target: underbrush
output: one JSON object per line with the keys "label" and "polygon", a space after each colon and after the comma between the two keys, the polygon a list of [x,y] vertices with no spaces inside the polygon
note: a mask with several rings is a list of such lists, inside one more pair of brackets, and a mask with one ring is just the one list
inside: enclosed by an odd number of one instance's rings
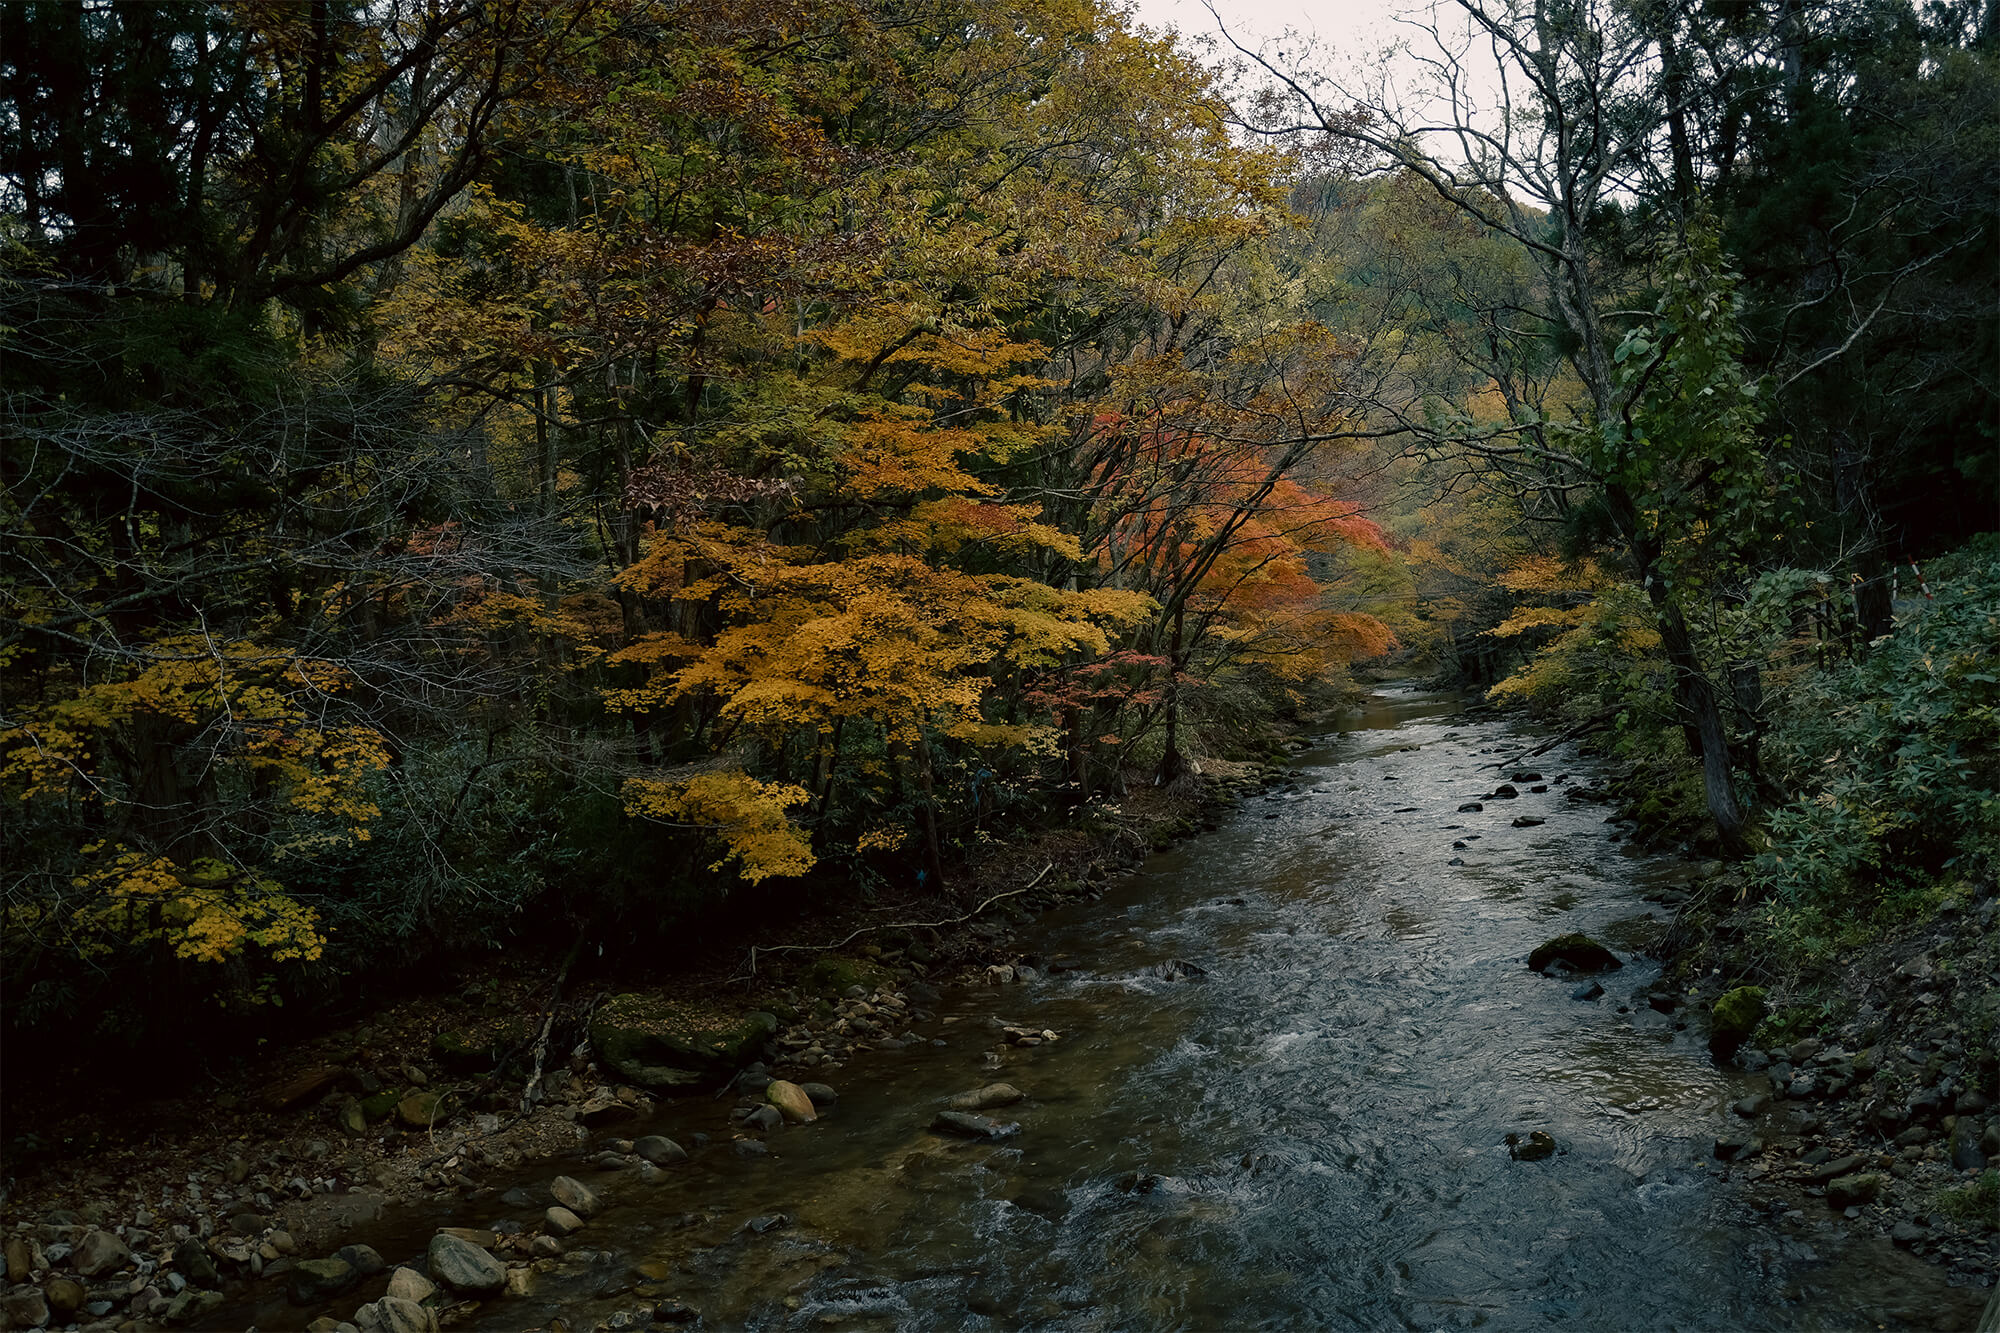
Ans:
{"label": "underbrush", "polygon": [[1769,846],[1754,862],[1754,883],[1765,899],[1758,930],[1782,963],[1806,967],[1828,963],[1881,929],[1934,916],[1992,874],[1987,858],[2000,841],[2000,541],[1989,539],[1932,566],[1934,600],[1911,614],[1860,658],[1800,674],[1776,704],[1764,748],[1767,776],[1790,797],[1765,817]]}

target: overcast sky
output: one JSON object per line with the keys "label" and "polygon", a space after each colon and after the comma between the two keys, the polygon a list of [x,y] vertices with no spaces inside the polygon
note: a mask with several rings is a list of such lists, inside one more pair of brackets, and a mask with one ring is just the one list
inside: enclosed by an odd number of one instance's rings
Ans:
{"label": "overcast sky", "polygon": [[[1412,7],[1410,0],[1219,0],[1214,6],[1237,39],[1254,47],[1258,41],[1278,38],[1289,29],[1315,37],[1345,54],[1357,47],[1378,47],[1394,32],[1387,20],[1392,13]],[[1131,0],[1131,7],[1141,22],[1151,27],[1173,27],[1189,37],[1219,36],[1217,21],[1199,0]]]}

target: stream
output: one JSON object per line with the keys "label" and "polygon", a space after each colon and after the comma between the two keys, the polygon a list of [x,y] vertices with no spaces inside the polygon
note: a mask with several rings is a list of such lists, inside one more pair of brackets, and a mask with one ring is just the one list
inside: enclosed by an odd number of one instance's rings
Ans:
{"label": "stream", "polygon": [[[773,1133],[768,1158],[730,1152],[724,1100],[678,1103],[635,1132],[716,1138],[660,1187],[552,1163],[535,1180],[570,1170],[604,1194],[607,1206],[528,1297],[483,1306],[471,1327],[514,1330],[561,1320],[579,1332],[670,1295],[700,1310],[713,1328],[867,1330],[1333,1328],[1819,1329],[1972,1327],[1986,1292],[1948,1288],[1940,1271],[1878,1240],[1850,1238],[1818,1200],[1789,1215],[1708,1151],[1737,1122],[1728,1106],[1763,1080],[1713,1066],[1699,1038],[1643,1003],[1658,967],[1631,952],[1659,932],[1669,910],[1648,899],[1687,879],[1688,863],[1627,850],[1600,805],[1564,797],[1597,772],[1568,745],[1530,761],[1552,785],[1459,813],[1505,778],[1495,765],[1535,743],[1515,722],[1463,713],[1456,698],[1388,685],[1296,761],[1293,785],[1247,800],[1212,832],[1150,859],[1134,877],[1029,927],[1033,948],[1063,968],[1024,984],[948,993],[921,1032],[944,1043],[859,1056],[832,1078],[843,1098],[819,1123]],[[1523,965],[1532,946],[1569,930],[1594,934],[1630,959],[1593,1003]],[[1022,1128],[999,1144],[946,1140],[926,1130],[941,1097],[1004,1079],[1029,1099],[990,1114]],[[995,1055],[991,1018],[1061,1033],[1059,1042]],[[540,1208],[460,1205],[457,1222],[536,1221]],[[1514,1161],[1505,1138],[1541,1130],[1559,1146],[1548,1160]],[[1164,980],[1158,966],[1175,958],[1207,970],[1205,979]],[[416,1232],[384,1254],[416,1254]]]}

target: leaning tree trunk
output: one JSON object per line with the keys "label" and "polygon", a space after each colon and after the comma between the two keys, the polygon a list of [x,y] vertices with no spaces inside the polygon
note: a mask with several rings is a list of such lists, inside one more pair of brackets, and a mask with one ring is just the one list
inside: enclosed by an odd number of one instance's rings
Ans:
{"label": "leaning tree trunk", "polygon": [[1727,737],[1715,691],[1702,669],[1682,611],[1658,575],[1649,573],[1644,582],[1653,606],[1664,649],[1673,676],[1675,697],[1702,769],[1708,808],[1717,828],[1724,851],[1733,856],[1746,852],[1744,813],[1733,786]]}

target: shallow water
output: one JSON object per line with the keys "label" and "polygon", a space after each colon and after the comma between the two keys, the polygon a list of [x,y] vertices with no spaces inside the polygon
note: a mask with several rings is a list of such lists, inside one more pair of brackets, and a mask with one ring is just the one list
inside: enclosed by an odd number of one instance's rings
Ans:
{"label": "shallow water", "polygon": [[[1946,1288],[1938,1271],[1880,1242],[1851,1241],[1820,1211],[1774,1225],[1758,1199],[1707,1160],[1743,1077],[1713,1067],[1697,1040],[1646,1008],[1617,1012],[1658,970],[1636,956],[1591,1004],[1522,962],[1549,935],[1580,929],[1630,949],[1665,919],[1645,892],[1686,875],[1684,863],[1633,855],[1614,842],[1603,806],[1565,800],[1563,786],[1457,813],[1503,779],[1494,765],[1533,743],[1508,722],[1465,717],[1451,698],[1385,686],[1337,733],[1297,760],[1296,789],[1250,799],[1217,831],[1155,858],[1100,900],[1055,912],[1034,929],[1034,947],[1074,968],[1030,984],[948,995],[924,1033],[947,1044],[862,1055],[832,1077],[844,1100],[818,1124],[777,1132],[768,1159],[740,1159],[719,1140],[660,1187],[589,1174],[611,1201],[567,1261],[526,1299],[484,1307],[473,1327],[512,1330],[560,1317],[577,1330],[666,1294],[702,1309],[709,1327],[881,1329],[1533,1328],[1636,1329],[1971,1327],[1986,1293]],[[997,1147],[942,1140],[925,1131],[939,1098],[999,1079],[1016,1084],[1030,1100],[991,1114],[1021,1123],[1020,1135]],[[680,1139],[725,1130],[724,1102],[676,1105],[647,1129]],[[994,1070],[991,1016],[1063,1034],[1052,1046],[1004,1050]],[[1504,1138],[1539,1129],[1561,1146],[1549,1161],[1512,1161]],[[1587,782],[1592,765],[1564,747],[1529,766]],[[1208,969],[1204,982],[1165,982],[1153,969],[1175,957]],[[762,1234],[742,1224],[776,1212],[791,1220]]]}

